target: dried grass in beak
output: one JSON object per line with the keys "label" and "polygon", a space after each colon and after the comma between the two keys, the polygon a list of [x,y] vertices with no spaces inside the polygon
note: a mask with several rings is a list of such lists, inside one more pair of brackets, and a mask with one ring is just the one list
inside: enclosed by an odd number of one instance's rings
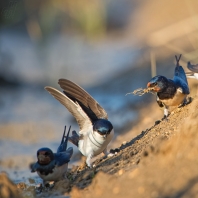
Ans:
{"label": "dried grass in beak", "polygon": [[150,93],[148,92],[152,93],[151,90],[152,92],[153,88],[149,88],[141,89],[143,88],[139,88],[137,89],[132,92],[126,94],[126,95],[131,94],[137,95],[140,96],[144,95],[146,93]]}

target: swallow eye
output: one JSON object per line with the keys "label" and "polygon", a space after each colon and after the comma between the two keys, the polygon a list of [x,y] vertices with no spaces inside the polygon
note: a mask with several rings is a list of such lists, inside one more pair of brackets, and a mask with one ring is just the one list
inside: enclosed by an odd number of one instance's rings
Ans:
{"label": "swallow eye", "polygon": [[45,156],[49,156],[50,154],[51,153],[47,152],[46,151]]}
{"label": "swallow eye", "polygon": [[157,84],[157,82],[153,83],[154,86],[158,85]]}

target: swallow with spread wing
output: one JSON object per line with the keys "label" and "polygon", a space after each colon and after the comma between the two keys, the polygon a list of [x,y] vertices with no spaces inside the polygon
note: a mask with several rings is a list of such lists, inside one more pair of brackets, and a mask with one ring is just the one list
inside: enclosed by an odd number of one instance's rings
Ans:
{"label": "swallow with spread wing", "polygon": [[66,79],[59,79],[59,86],[63,89],[63,93],[51,87],[45,87],[46,90],[55,98],[68,109],[68,110],[75,118],[80,128],[79,135],[73,130],[72,135],[73,136],[69,137],[69,141],[76,145],[81,153],[86,157],[86,163],[88,167],[92,167],[91,159],[95,156],[99,155],[101,153],[107,154],[107,146],[113,138],[114,132],[113,126],[109,120],[108,122],[108,117],[106,112],[93,97],[89,94],[82,88],[76,84]]}

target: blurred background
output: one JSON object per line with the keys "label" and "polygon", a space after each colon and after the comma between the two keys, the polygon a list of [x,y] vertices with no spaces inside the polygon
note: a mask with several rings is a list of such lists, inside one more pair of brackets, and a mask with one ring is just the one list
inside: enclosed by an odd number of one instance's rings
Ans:
{"label": "blurred background", "polygon": [[[165,0],[157,1],[151,0],[147,1],[123,0],[42,0],[14,0],[0,1],[0,171],[6,171],[15,182],[25,181],[30,177],[36,177],[36,174],[31,174],[28,167],[30,163],[36,161],[36,152],[40,147],[47,146],[55,152],[59,144],[65,124],[78,131],[78,127],[73,117],[64,107],[43,89],[48,85],[60,89],[57,83],[59,78],[67,78],[77,83],[89,92],[106,110],[115,129],[116,135],[109,148],[118,146],[124,141],[134,137],[147,127],[152,126],[155,120],[161,118],[163,114],[155,103],[155,97],[147,93],[142,97],[125,94],[141,87],[144,88],[151,77],[157,74],[162,74],[172,79],[175,64],[174,55],[183,54],[180,63],[187,72],[186,62],[190,61],[194,64],[198,64],[198,0]],[[189,79],[192,95],[197,94],[197,81]],[[71,163],[77,163],[81,156],[76,149]]]}

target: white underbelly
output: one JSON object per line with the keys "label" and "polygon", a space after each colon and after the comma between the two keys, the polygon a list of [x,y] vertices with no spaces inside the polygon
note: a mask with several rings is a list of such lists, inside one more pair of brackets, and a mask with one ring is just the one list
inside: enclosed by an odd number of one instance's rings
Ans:
{"label": "white underbelly", "polygon": [[183,102],[185,99],[187,95],[182,93],[179,91],[177,91],[175,95],[172,99],[160,100],[167,106],[178,106],[183,103]]}
{"label": "white underbelly", "polygon": [[45,181],[56,181],[60,180],[65,177],[65,174],[67,171],[68,164],[67,163],[63,165],[58,167],[57,166],[53,169],[53,173],[49,173],[48,175],[44,175],[40,174],[41,173],[37,171],[37,174]]}
{"label": "white underbelly", "polygon": [[91,140],[87,137],[88,136],[84,137],[84,139],[79,141],[79,149],[81,153],[85,156],[88,156],[91,152],[93,155],[93,157],[98,155],[104,151],[109,143],[112,139],[114,134],[114,131],[113,131],[106,137],[108,138],[102,139],[103,138],[98,139],[100,138],[95,138],[96,140],[95,142],[92,138]]}

